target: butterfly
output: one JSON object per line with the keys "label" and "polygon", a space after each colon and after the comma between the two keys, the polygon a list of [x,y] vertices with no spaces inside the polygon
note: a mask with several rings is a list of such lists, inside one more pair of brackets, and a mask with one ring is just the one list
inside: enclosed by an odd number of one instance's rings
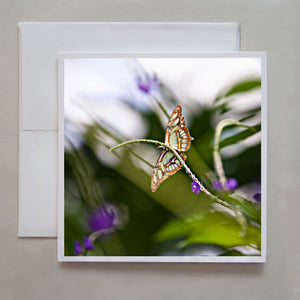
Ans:
{"label": "butterfly", "polygon": [[[167,127],[165,134],[165,144],[174,148],[185,162],[187,156],[181,152],[189,150],[191,143],[193,139],[190,135],[188,128],[185,126],[185,122],[182,113],[182,108],[178,104],[172,113],[168,122]],[[179,170],[181,169],[182,165],[178,159],[173,152],[166,148],[164,148],[158,159],[154,168],[151,180],[151,191],[154,192],[158,189],[159,185],[171,175],[175,174]]]}

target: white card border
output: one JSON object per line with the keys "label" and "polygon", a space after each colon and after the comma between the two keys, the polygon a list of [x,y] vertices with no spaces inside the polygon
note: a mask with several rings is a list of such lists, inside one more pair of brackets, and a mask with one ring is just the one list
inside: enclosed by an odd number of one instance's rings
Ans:
{"label": "white card border", "polygon": [[[176,54],[148,54],[130,53],[118,54],[88,53],[59,53],[58,56],[58,206],[58,229],[57,252],[59,262],[159,262],[192,263],[265,263],[267,255],[267,234],[266,230],[267,218],[267,122],[267,59],[266,52],[226,52],[222,53]],[[64,59],[69,58],[106,58],[117,57],[122,58],[139,57],[137,58],[182,57],[195,58],[210,57],[215,58],[226,57],[261,58],[261,91],[262,95],[261,108],[262,135],[261,142],[262,147],[261,156],[261,191],[262,195],[261,208],[261,256],[164,256],[65,256],[64,253]]]}

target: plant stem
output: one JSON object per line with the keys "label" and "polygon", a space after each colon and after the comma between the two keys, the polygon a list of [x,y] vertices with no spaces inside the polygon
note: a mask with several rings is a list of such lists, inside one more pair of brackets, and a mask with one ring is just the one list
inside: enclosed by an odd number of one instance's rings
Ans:
{"label": "plant stem", "polygon": [[[106,229],[101,229],[97,231],[95,231],[88,236],[88,237],[93,244],[95,241],[96,240],[105,234],[113,233],[115,230],[115,228],[111,227]],[[104,245],[100,243],[103,253],[106,257],[107,254],[105,250]],[[81,256],[85,256],[87,252],[87,250],[84,250],[81,254]]]}
{"label": "plant stem", "polygon": [[103,229],[93,232],[89,237],[89,239],[93,242],[104,234],[106,234],[114,232],[114,228],[112,226],[111,228]]}
{"label": "plant stem", "polygon": [[[105,134],[119,143],[121,143],[122,140],[99,124],[102,123],[106,124],[105,123],[102,119],[98,117],[101,121],[100,123],[93,115],[93,114],[83,107],[83,108],[91,117],[94,121],[96,125],[97,128]],[[153,168],[153,165],[152,165],[137,154],[134,152],[130,150],[129,150],[133,156],[137,157],[139,159],[149,166]],[[110,149],[110,146],[109,146],[99,138],[97,138],[106,148]]]}
{"label": "plant stem", "polygon": [[173,152],[184,168],[186,172],[190,177],[190,178],[198,183],[201,188],[201,189],[209,198],[223,206],[228,208],[233,209],[230,204],[229,204],[213,195],[203,186],[199,180],[186,164],[182,158],[174,148],[159,141],[153,140],[143,139],[139,139],[137,140],[133,140],[125,142],[114,147],[109,150],[112,151],[124,146],[135,143],[150,143],[158,145],[164,148],[166,148]]}
{"label": "plant stem", "polygon": [[167,111],[161,102],[157,97],[152,94],[149,95],[152,96],[152,97],[158,105],[167,118],[168,120],[170,117],[170,116],[167,112]]}
{"label": "plant stem", "polygon": [[213,159],[214,157],[215,170],[217,174],[219,182],[220,182],[224,187],[227,179],[226,178],[220,153],[220,142],[222,131],[226,126],[234,125],[251,129],[252,127],[231,119],[225,119],[218,123],[218,124],[215,131],[215,143],[213,149]]}

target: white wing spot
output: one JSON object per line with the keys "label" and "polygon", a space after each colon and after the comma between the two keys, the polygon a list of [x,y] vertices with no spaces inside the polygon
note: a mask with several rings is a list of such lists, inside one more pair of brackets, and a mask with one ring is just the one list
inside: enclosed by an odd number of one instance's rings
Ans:
{"label": "white wing spot", "polygon": [[173,120],[177,117],[178,113],[177,113],[173,114],[173,116],[169,119]]}
{"label": "white wing spot", "polygon": [[153,181],[156,185],[157,181],[157,178],[155,174],[153,174]]}
{"label": "white wing spot", "polygon": [[161,179],[162,178],[162,174],[161,170],[158,170],[158,178]]}
{"label": "white wing spot", "polygon": [[179,118],[175,119],[175,120],[172,124],[172,126],[174,126],[178,124],[179,122]]}

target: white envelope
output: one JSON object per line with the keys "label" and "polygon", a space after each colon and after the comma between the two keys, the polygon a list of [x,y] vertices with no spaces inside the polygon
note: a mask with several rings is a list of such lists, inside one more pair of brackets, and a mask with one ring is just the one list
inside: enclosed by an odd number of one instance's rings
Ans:
{"label": "white envelope", "polygon": [[57,52],[85,53],[145,53],[149,54],[158,53],[177,54],[209,52],[231,52],[240,50],[240,25],[236,23],[19,23],[20,35],[20,107],[19,192],[19,237],[57,237],[57,139],[58,117],[57,88]]}

